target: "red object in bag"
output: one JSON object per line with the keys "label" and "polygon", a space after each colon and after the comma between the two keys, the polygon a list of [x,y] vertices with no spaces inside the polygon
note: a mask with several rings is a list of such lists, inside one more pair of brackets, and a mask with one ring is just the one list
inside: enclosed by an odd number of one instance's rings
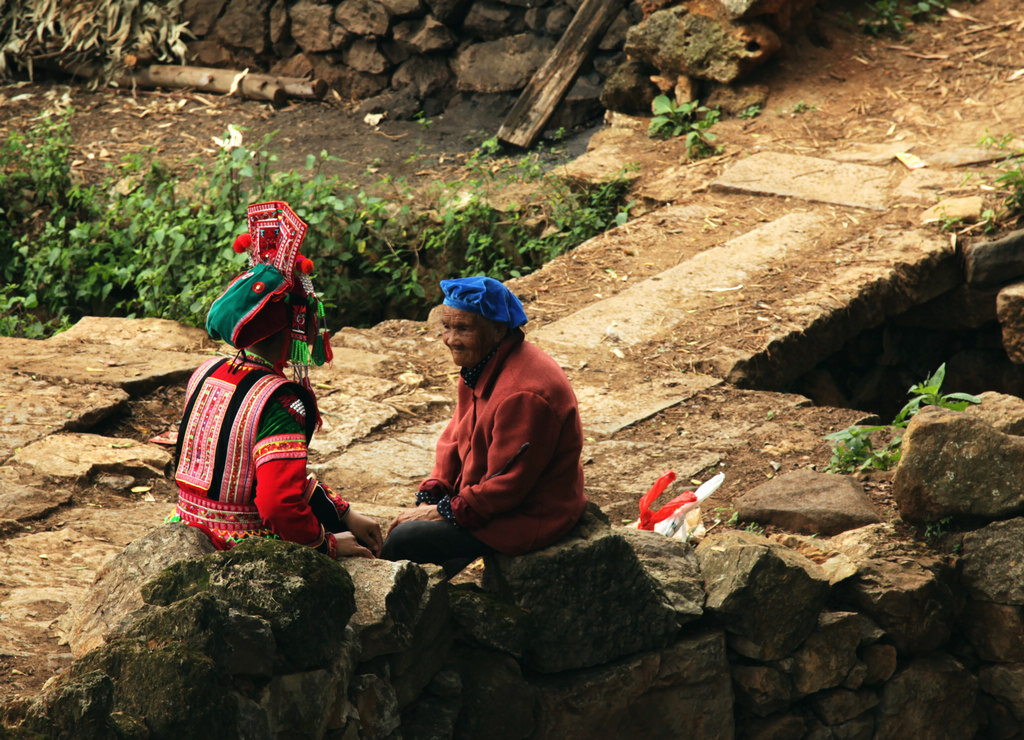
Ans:
{"label": "red object in bag", "polygon": [[650,511],[650,505],[676,480],[676,475],[673,471],[669,471],[660,477],[640,500],[639,505],[640,512],[639,529],[650,531],[654,530],[654,525],[670,516],[682,505],[696,501],[696,494],[692,491],[686,491],[675,497],[657,511]]}

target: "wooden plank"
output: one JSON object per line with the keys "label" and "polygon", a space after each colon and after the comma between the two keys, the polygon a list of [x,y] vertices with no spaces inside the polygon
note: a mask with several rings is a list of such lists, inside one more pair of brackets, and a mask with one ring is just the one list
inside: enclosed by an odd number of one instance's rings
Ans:
{"label": "wooden plank", "polygon": [[550,56],[534,75],[499,129],[498,139],[512,145],[525,148],[532,146],[555,109],[565,96],[581,68],[612,22],[625,6],[627,0],[584,0],[576,14]]}

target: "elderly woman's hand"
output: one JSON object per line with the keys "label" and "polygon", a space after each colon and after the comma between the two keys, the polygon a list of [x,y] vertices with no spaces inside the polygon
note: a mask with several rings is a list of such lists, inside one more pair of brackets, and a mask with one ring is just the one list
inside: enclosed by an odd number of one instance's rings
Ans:
{"label": "elderly woman's hand", "polygon": [[439,513],[435,505],[425,504],[421,503],[414,507],[404,508],[400,512],[390,524],[388,528],[388,535],[397,525],[410,521],[443,521],[444,517]]}

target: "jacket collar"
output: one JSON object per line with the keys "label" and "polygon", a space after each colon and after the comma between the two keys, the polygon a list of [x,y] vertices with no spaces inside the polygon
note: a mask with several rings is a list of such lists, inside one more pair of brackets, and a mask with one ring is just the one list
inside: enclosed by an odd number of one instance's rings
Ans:
{"label": "jacket collar", "polygon": [[489,394],[500,371],[509,355],[524,342],[524,333],[520,328],[514,328],[499,345],[496,352],[486,364],[473,389],[466,386],[475,397],[482,397]]}

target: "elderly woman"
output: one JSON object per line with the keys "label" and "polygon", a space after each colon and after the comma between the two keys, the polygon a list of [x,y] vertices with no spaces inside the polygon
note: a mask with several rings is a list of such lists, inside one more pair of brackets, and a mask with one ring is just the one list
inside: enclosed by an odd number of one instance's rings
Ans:
{"label": "elderly woman", "polygon": [[565,535],[578,520],[586,505],[581,461],[582,433],[576,398],[565,374],[552,358],[525,340],[521,327],[527,320],[520,301],[501,283],[485,276],[441,281],[444,296],[442,311],[443,340],[461,371],[456,412],[437,443],[433,472],[420,486],[414,507],[403,509],[390,525],[381,557],[441,564],[450,576],[480,555],[496,552],[514,556],[547,546]]}
{"label": "elderly woman", "polygon": [[[206,326],[213,339],[224,340],[239,351],[234,358],[212,358],[199,367],[188,382],[183,418],[179,427],[175,478],[179,487],[178,505],[170,521],[180,521],[204,531],[219,549],[228,549],[249,536],[281,538],[312,547],[333,558],[356,556],[372,558],[380,552],[382,537],[378,522],[361,514],[307,472],[307,446],[318,424],[317,404],[308,379],[309,363],[322,364],[330,354],[326,334],[318,324],[323,309],[307,274],[313,264],[297,253],[307,227],[284,202],[256,203],[248,208],[249,232],[236,239],[235,250],[249,252],[249,269],[234,279],[211,307]],[[296,380],[287,380],[282,370],[291,363]]]}

